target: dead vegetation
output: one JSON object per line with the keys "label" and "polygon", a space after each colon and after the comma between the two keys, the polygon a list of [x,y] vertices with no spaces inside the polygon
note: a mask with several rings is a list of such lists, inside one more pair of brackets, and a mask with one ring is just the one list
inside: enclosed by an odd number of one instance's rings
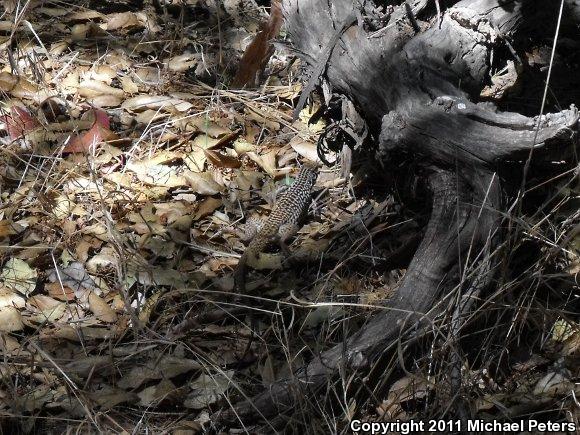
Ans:
{"label": "dead vegetation", "polygon": [[[0,170],[1,304],[0,414],[4,433],[196,433],[223,429],[222,414],[234,410],[234,404],[265,391],[282,379],[292,379],[299,368],[356,331],[395,294],[421,236],[428,212],[425,188],[416,184],[406,168],[387,173],[371,161],[356,160],[354,175],[342,173],[340,164],[322,167],[307,220],[291,247],[291,264],[276,251],[262,257],[248,281],[249,295],[232,295],[233,272],[245,244],[244,222],[269,212],[278,192],[290,182],[300,161],[320,161],[316,142],[331,120],[318,117],[318,97],[294,121],[292,111],[300,96],[299,64],[280,49],[271,58],[255,90],[227,87],[239,71],[237,62],[267,16],[253,1],[227,1],[218,9],[212,1],[43,2],[4,0],[0,31],[0,90],[3,95]],[[513,219],[513,235],[493,253],[504,266],[489,293],[477,293],[478,307],[456,331],[452,309],[433,325],[432,340],[397,343],[398,351],[366,372],[345,372],[326,380],[326,387],[314,398],[295,392],[290,415],[246,421],[234,420],[232,432],[282,430],[316,433],[345,433],[352,418],[379,420],[445,418],[449,403],[459,399],[467,416],[487,419],[534,418],[579,423],[578,387],[580,340],[577,276],[580,268],[577,166],[538,180],[528,190],[535,200]],[[411,192],[415,202],[401,202],[400,188]],[[342,162],[340,153],[327,153],[326,160]],[[456,354],[461,353],[464,363],[458,371]],[[492,93],[505,91],[498,83]]]}

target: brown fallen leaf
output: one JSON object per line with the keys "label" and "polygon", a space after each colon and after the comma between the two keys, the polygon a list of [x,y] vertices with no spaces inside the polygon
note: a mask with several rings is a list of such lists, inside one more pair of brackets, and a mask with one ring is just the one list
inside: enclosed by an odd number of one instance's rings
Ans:
{"label": "brown fallen leaf", "polygon": [[199,410],[205,408],[219,400],[220,400],[230,387],[232,383],[233,374],[233,370],[210,374],[203,373],[195,380],[190,383],[192,391],[188,394],[187,398],[184,402],[184,406],[187,408]]}
{"label": "brown fallen leaf", "polygon": [[279,150],[275,149],[271,149],[265,153],[260,155],[254,152],[247,153],[248,157],[256,163],[263,169],[271,176],[274,177],[276,174],[276,156]]}
{"label": "brown fallen leaf", "polygon": [[16,291],[26,296],[33,292],[36,287],[36,283],[38,275],[37,271],[29,266],[26,262],[18,258],[10,258],[5,263],[0,274],[0,281],[3,285],[3,286]]}
{"label": "brown fallen leaf", "polygon": [[103,387],[88,395],[103,410],[108,410],[122,403],[127,403],[134,402],[137,398],[136,394],[106,385],[103,385]]}
{"label": "brown fallen leaf", "polygon": [[14,307],[4,307],[0,309],[0,331],[7,332],[11,332],[18,331],[24,328],[24,326],[20,312]]}
{"label": "brown fallen leaf", "polygon": [[49,296],[55,299],[63,301],[71,301],[75,299],[75,293],[70,287],[66,286],[63,287],[58,281],[53,283],[49,283],[45,284],[45,288],[47,291]]}
{"label": "brown fallen leaf", "polygon": [[196,54],[188,53],[184,53],[171,58],[167,61],[167,65],[170,71],[181,72],[186,71],[196,65],[199,61],[199,60]]}
{"label": "brown fallen leaf", "polygon": [[124,101],[121,107],[126,110],[139,112],[147,109],[158,110],[169,112],[173,111],[184,112],[193,107],[192,103],[176,98],[170,96],[158,95],[138,95]]}
{"label": "brown fallen leaf", "polygon": [[[289,143],[292,148],[300,155],[308,160],[312,162],[321,163],[317,150],[317,144],[303,138],[299,135],[297,135]],[[330,158],[332,162],[336,160],[336,156],[330,155],[329,152],[327,158]]]}
{"label": "brown fallen leaf", "polygon": [[37,295],[30,297],[27,301],[27,309],[33,314],[24,318],[25,323],[28,325],[36,323],[37,324],[42,324],[46,322],[53,323],[62,317],[66,309],[65,303],[56,300],[47,295]]}
{"label": "brown fallen leaf", "polygon": [[191,142],[191,146],[193,149],[198,148],[203,149],[207,149],[214,148],[220,142],[220,138],[213,138],[206,134],[202,134],[195,137],[195,139]]}
{"label": "brown fallen leaf", "polygon": [[29,352],[23,349],[24,346],[19,343],[16,339],[8,334],[1,333],[0,336],[0,350],[4,356],[15,356],[19,355],[21,356],[25,355],[29,356]]}
{"label": "brown fallen leaf", "polygon": [[115,312],[104,300],[94,293],[90,293],[88,298],[89,306],[90,311],[100,320],[107,323],[113,323],[117,320],[117,316]]}
{"label": "brown fallen leaf", "polygon": [[237,72],[232,83],[233,87],[253,86],[257,74],[264,69],[274,50],[271,41],[279,34],[283,21],[280,0],[274,0],[271,4],[270,17],[268,21],[261,24],[261,29],[246,49],[240,61]]}
{"label": "brown fallen leaf", "polygon": [[123,12],[119,13],[114,13],[107,16],[107,30],[111,31],[119,29],[123,29],[127,30],[141,27],[141,23],[135,13],[131,12]]}
{"label": "brown fallen leaf", "polygon": [[79,84],[78,91],[78,95],[89,98],[105,95],[120,97],[124,97],[124,90],[116,88],[107,84],[102,81],[94,80],[84,80]]}
{"label": "brown fallen leaf", "polygon": [[41,311],[50,310],[62,304],[58,301],[49,296],[39,294],[28,298],[27,303],[28,307],[31,311],[36,310]]}
{"label": "brown fallen leaf", "polygon": [[87,21],[102,20],[107,17],[103,14],[93,10],[85,9],[71,14],[66,18],[70,22],[80,22]]}
{"label": "brown fallen leaf", "polygon": [[190,117],[182,119],[179,124],[185,131],[192,131],[205,134],[211,138],[219,138],[231,134],[232,131],[224,125],[220,125],[219,120],[213,119],[208,116],[198,116],[194,117]]}
{"label": "brown fallen leaf", "polygon": [[505,96],[511,93],[518,92],[520,86],[522,67],[514,62],[508,59],[506,67],[491,77],[492,84],[484,88],[480,94],[481,98],[499,101]]}
{"label": "brown fallen leaf", "polygon": [[194,217],[194,220],[198,220],[213,213],[216,209],[222,205],[222,200],[217,198],[209,197],[203,200],[199,205]]}
{"label": "brown fallen leaf", "polygon": [[33,98],[39,90],[38,86],[24,78],[6,71],[0,73],[0,90],[18,98]]}
{"label": "brown fallen leaf", "polygon": [[151,354],[149,359],[143,362],[143,365],[136,365],[127,373],[119,379],[118,386],[125,389],[132,388],[137,388],[145,382],[158,379],[169,379],[191,371],[198,370],[202,367],[200,363],[194,360],[167,355],[159,358],[159,355]]}
{"label": "brown fallen leaf", "polygon": [[93,98],[87,98],[87,102],[93,106],[101,108],[110,107],[115,107],[119,106],[122,100],[120,97],[113,95],[101,95]]}
{"label": "brown fallen leaf", "polygon": [[187,184],[191,187],[193,191],[202,195],[214,195],[222,191],[224,187],[217,183],[209,172],[197,173],[190,171],[184,171],[182,175],[187,181]]}
{"label": "brown fallen leaf", "polygon": [[238,168],[241,166],[241,162],[238,159],[216,151],[210,150],[203,150],[208,160],[214,165],[218,167],[227,168]]}
{"label": "brown fallen leaf", "polygon": [[140,405],[145,406],[157,405],[163,402],[171,402],[177,399],[179,392],[178,388],[168,379],[163,379],[158,384],[146,388],[137,394],[140,400]]}
{"label": "brown fallen leaf", "polygon": [[574,390],[574,384],[569,377],[565,374],[550,372],[538,381],[533,390],[533,394],[538,396],[559,397],[570,393],[571,390]]}
{"label": "brown fallen leaf", "polygon": [[0,238],[4,238],[11,235],[16,234],[19,232],[18,227],[12,220],[0,220]]}
{"label": "brown fallen leaf", "polygon": [[84,78],[89,78],[106,83],[110,86],[114,79],[118,77],[117,64],[114,69],[111,65],[104,64],[95,67],[95,68],[90,70]]}
{"label": "brown fallen leaf", "polygon": [[133,94],[137,93],[139,89],[137,84],[128,76],[120,76],[119,79],[121,83],[122,88],[126,93]]}
{"label": "brown fallen leaf", "polygon": [[23,308],[26,302],[24,298],[17,292],[11,289],[4,286],[0,286],[0,308],[5,307]]}

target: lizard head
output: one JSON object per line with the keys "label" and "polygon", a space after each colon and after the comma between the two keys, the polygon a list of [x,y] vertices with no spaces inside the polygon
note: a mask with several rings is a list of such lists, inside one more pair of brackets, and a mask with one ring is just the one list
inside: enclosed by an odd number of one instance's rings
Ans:
{"label": "lizard head", "polygon": [[315,183],[318,176],[318,168],[315,164],[307,162],[303,164],[300,168],[299,172],[295,180],[295,183],[300,183],[300,185],[304,185],[309,191],[313,187]]}

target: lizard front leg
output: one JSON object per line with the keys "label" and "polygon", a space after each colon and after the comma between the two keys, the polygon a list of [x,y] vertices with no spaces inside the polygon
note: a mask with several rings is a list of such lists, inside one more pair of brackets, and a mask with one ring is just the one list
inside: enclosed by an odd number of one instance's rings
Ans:
{"label": "lizard front leg", "polygon": [[278,231],[278,243],[283,254],[285,258],[289,258],[291,254],[286,242],[295,235],[298,230],[298,226],[293,223],[289,223],[281,225]]}

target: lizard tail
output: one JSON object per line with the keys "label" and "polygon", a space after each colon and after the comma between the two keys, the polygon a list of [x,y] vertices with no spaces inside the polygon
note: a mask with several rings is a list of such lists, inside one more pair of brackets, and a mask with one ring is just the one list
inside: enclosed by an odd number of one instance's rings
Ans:
{"label": "lizard tail", "polygon": [[246,267],[248,254],[246,250],[240,258],[235,270],[234,275],[234,290],[243,293],[245,292]]}

